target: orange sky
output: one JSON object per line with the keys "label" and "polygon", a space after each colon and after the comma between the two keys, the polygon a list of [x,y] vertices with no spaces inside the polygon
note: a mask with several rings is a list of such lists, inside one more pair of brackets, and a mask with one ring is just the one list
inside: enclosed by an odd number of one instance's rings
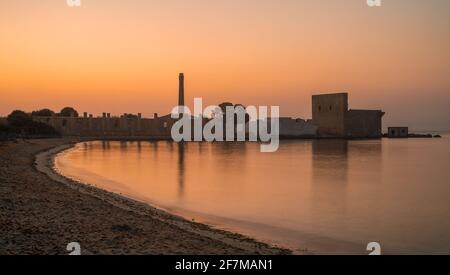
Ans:
{"label": "orange sky", "polygon": [[155,112],[168,113],[177,102],[177,79],[179,71],[186,74],[186,96],[190,103],[193,96],[202,96],[206,104],[228,101],[250,105],[280,105],[282,115],[310,118],[310,96],[315,93],[349,91],[352,108],[381,108],[386,111],[385,125],[406,125],[416,129],[450,129],[450,0],[384,0],[381,8],[369,8],[364,0],[98,0],[82,0],[81,8],[69,8],[64,0],[0,0],[0,115],[6,115],[14,109],[33,110],[46,107],[57,110],[67,105],[96,114],[107,112],[117,114],[141,111],[146,117]]}

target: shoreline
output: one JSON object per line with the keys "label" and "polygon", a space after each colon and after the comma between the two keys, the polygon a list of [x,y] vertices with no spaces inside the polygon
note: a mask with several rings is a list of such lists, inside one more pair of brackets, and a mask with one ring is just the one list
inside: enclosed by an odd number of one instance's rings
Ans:
{"label": "shoreline", "polygon": [[[0,191],[0,206],[2,213],[0,224],[5,223],[17,225],[16,231],[26,231],[26,236],[22,236],[7,226],[2,226],[1,235],[5,236],[0,245],[0,254],[69,254],[65,249],[68,242],[79,241],[85,254],[155,254],[184,255],[188,254],[227,255],[263,255],[292,254],[290,250],[274,247],[239,234],[213,228],[207,225],[190,221],[153,206],[130,199],[87,184],[74,181],[63,176],[54,169],[54,159],[57,154],[73,147],[76,143],[86,141],[82,139],[50,139],[46,140],[5,141],[0,147],[1,161],[5,163],[12,162],[8,167],[22,172],[16,173],[1,171],[0,178],[12,189],[17,189],[7,184],[25,182],[25,185],[42,182],[45,186],[37,186],[41,193],[25,188],[20,190],[26,194],[15,194],[12,196],[26,197],[31,196],[35,200],[43,202],[48,207],[33,207],[32,212],[48,211],[46,216],[53,216],[57,219],[46,219],[45,215],[34,220],[26,211],[21,211],[19,217],[12,211],[17,209],[4,207],[5,202],[14,202],[14,198],[7,199],[7,192]],[[33,233],[40,232],[42,223],[54,225],[47,232],[50,237],[46,240],[42,234],[39,241],[33,240]],[[57,209],[51,207],[55,202],[50,198],[53,191],[71,194],[67,197],[56,196]],[[81,236],[85,230],[74,230],[79,226],[92,228],[86,236]],[[51,230],[53,227],[64,228],[69,231],[55,232]],[[19,204],[26,201],[19,201],[18,208],[29,208],[29,206]],[[52,246],[48,245],[38,246],[46,241],[51,242]],[[17,165],[16,161],[28,163],[28,165]],[[70,204],[74,196],[78,205]],[[90,219],[84,216],[88,208]],[[71,230],[76,236],[70,237]],[[31,239],[30,243],[22,242]],[[54,237],[61,235],[59,239]]]}
{"label": "shoreline", "polygon": [[[66,174],[65,166],[71,167],[70,163],[64,161],[62,167],[58,166],[59,158],[64,159],[66,153],[70,155],[71,148],[60,153],[55,153],[53,165],[55,169],[60,175],[76,181],[88,183],[108,192],[145,204],[177,217],[190,221],[206,225],[214,229],[224,230],[246,236],[263,243],[276,247],[280,247],[291,251],[292,254],[297,255],[332,254],[338,254],[344,251],[357,255],[364,254],[366,250],[361,250],[361,245],[345,240],[334,239],[326,236],[303,231],[299,229],[293,229],[245,220],[234,219],[229,217],[217,216],[213,213],[197,212],[173,205],[168,205],[161,201],[157,202],[149,197],[142,196],[138,193],[128,192],[128,190],[120,188],[111,188],[111,186],[121,185],[125,182],[119,183],[97,174],[90,174],[89,168],[72,170]],[[75,145],[83,147],[84,141]],[[103,184],[110,181],[110,184]],[[97,140],[94,142],[103,142]]]}

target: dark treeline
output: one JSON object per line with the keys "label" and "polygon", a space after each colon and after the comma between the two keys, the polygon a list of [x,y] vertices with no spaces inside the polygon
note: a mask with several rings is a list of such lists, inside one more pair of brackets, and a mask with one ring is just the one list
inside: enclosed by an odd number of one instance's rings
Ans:
{"label": "dark treeline", "polygon": [[78,117],[78,113],[73,107],[67,107],[62,109],[59,113],[55,113],[55,112],[49,109],[44,109],[27,113],[20,110],[16,110],[7,116],[6,124],[0,124],[0,140],[19,138],[37,138],[60,137],[60,133],[53,128],[49,125],[39,122],[34,121],[32,118],[34,116],[49,117],[53,116],[70,117]]}
{"label": "dark treeline", "polygon": [[74,108],[70,107],[64,107],[59,113],[55,113],[55,112],[49,109],[42,109],[37,111],[33,111],[31,114],[31,116],[49,117],[53,116],[68,117],[74,116],[72,117],[79,117],[79,115],[77,111]]}

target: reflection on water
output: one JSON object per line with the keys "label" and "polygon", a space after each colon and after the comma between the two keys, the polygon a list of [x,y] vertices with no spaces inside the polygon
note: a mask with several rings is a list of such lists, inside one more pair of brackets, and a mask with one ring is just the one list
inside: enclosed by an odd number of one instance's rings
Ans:
{"label": "reflection on water", "polygon": [[185,143],[183,142],[177,144],[178,148],[178,168],[179,180],[178,178],[179,186],[179,198],[182,199],[184,194],[184,190],[185,166]]}
{"label": "reflection on water", "polygon": [[[346,199],[348,176],[348,140],[315,140],[312,145],[313,152],[312,155],[313,160],[312,165],[312,174],[311,211],[315,223],[323,224],[322,218],[331,218],[330,222],[338,226],[340,225],[339,220],[345,218],[346,212]],[[324,208],[331,209],[335,214],[324,216],[322,212]]]}
{"label": "reflection on water", "polygon": [[157,205],[179,214],[226,229],[233,230],[299,251],[306,248],[309,252],[327,253],[365,253],[366,244],[374,241],[382,243],[384,253],[450,253],[449,220],[450,173],[447,167],[450,159],[450,138],[439,140],[386,140],[364,141],[326,140],[302,141],[286,141],[282,143],[278,152],[271,154],[260,153],[258,143],[175,143],[163,141],[159,142],[88,142],[79,144],[73,149],[63,153],[56,159],[56,166],[65,175],[135,199]]}

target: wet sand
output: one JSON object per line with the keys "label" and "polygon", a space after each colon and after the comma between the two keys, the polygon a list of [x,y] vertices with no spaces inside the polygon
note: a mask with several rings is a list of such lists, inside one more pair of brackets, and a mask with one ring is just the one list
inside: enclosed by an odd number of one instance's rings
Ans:
{"label": "wet sand", "polygon": [[258,255],[289,254],[290,251],[269,246],[241,235],[211,228],[202,224],[191,222],[158,209],[97,188],[70,180],[53,171],[53,158],[55,154],[70,147],[79,140],[69,139],[49,139],[47,140],[25,140],[0,142],[0,254],[19,254],[32,255],[61,254],[65,255],[69,253],[66,249],[68,243],[80,242],[82,254],[151,254],[184,255],[188,254],[215,255],[229,254],[236,255]]}

